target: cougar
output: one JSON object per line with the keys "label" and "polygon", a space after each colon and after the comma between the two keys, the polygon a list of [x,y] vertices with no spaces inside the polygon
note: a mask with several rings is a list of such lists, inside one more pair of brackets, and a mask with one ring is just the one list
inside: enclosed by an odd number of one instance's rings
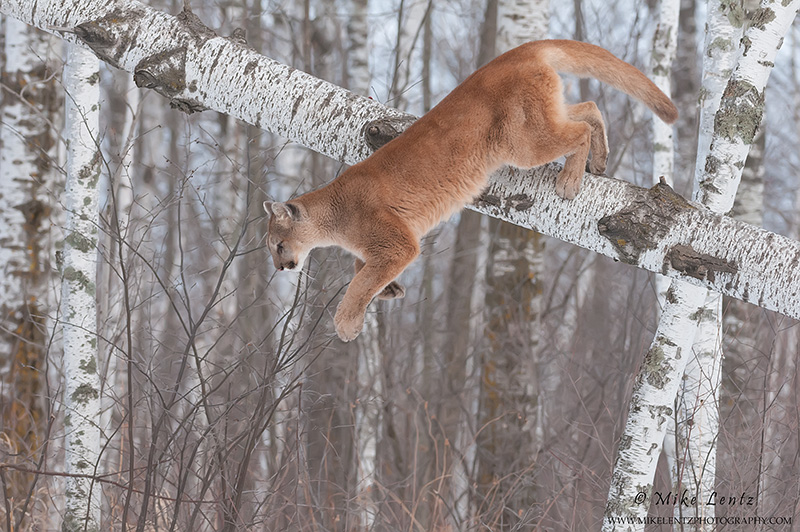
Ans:
{"label": "cougar", "polygon": [[571,105],[564,102],[560,72],[595,78],[642,102],[668,124],[677,120],[677,107],[642,72],[603,49],[590,44],[566,40],[546,40],[527,43],[505,53],[472,74],[423,117],[368,158],[345,171],[326,186],[286,202],[264,202],[264,208],[270,216],[267,243],[277,270],[295,270],[301,268],[309,251],[316,247],[340,246],[355,255],[355,274],[333,318],[338,336],[345,341],[353,340],[362,329],[366,308],[374,297],[385,299],[404,297],[404,288],[394,280],[419,255],[419,241],[428,231],[475,199],[487,185],[488,176],[504,164],[526,169],[566,156],[565,163],[556,180],[556,194],[569,201],[578,194],[585,168],[597,175],[605,172],[608,149],[604,123],[596,104],[590,101]]}

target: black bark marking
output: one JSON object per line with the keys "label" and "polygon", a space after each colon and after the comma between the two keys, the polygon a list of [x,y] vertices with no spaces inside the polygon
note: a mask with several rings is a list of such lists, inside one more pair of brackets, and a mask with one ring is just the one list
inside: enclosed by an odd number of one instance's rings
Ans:
{"label": "black bark marking", "polygon": [[362,129],[363,134],[369,147],[374,151],[378,149],[404,132],[416,119],[412,117],[400,117],[396,118],[387,118],[374,120],[366,123]]}
{"label": "black bark marking", "polygon": [[631,194],[631,202],[616,213],[605,216],[598,221],[598,230],[601,235],[608,239],[618,252],[620,261],[636,265],[642,252],[656,247],[660,239],[668,233],[680,213],[695,208],[682,197],[674,192],[670,186],[660,183],[649,189],[633,188]]}
{"label": "black bark marking", "polygon": [[112,10],[104,16],[98,19],[85,22],[75,27],[75,34],[82,41],[102,60],[114,66],[119,68],[119,61],[125,52],[131,48],[135,38],[135,29],[146,12],[134,8],[124,10],[120,9]]}
{"label": "black bark marking", "polygon": [[186,47],[180,47],[154,54],[141,60],[134,69],[134,81],[138,87],[153,89],[157,92],[171,99],[174,96],[186,90],[186,78],[185,67],[187,51]]}
{"label": "black bark marking", "polygon": [[200,102],[196,100],[179,98],[175,98],[170,101],[170,107],[177,110],[181,111],[187,114],[191,114],[195,112],[201,112],[209,109]]}
{"label": "black bark marking", "polygon": [[528,210],[534,203],[532,199],[526,194],[516,194],[508,198],[509,206],[519,211]]}
{"label": "black bark marking", "polygon": [[252,60],[248,62],[249,63],[245,66],[244,73],[246,75],[251,74],[255,69],[258,65],[258,61],[256,60]]}
{"label": "black bark marking", "polygon": [[301,104],[304,99],[304,98],[303,94],[300,94],[294,103],[291,112],[290,122],[292,122],[294,119]]}
{"label": "black bark marking", "polygon": [[485,193],[483,193],[475,199],[474,204],[478,205],[482,204],[496,207],[501,205],[502,201],[500,197],[496,195]]}
{"label": "black bark marking", "polygon": [[[185,10],[172,18],[173,26],[172,30],[177,45],[144,58],[133,68],[134,80],[137,86],[152,89],[171,100],[171,106],[188,113],[204,110],[206,108],[196,100],[175,97],[187,89],[186,70],[186,62],[188,46],[199,48],[210,39],[217,36],[215,32],[204,25],[197,15]],[[120,67],[120,58],[135,45],[137,30],[146,14],[145,9],[113,9],[103,17],[80,24],[74,30],[79,39],[92,49],[99,58],[116,67]],[[198,89],[195,81],[191,87],[193,92]]]}
{"label": "black bark marking", "polygon": [[684,273],[684,274],[697,279],[711,282],[715,282],[716,273],[727,273],[734,274],[738,273],[738,267],[735,262],[731,262],[711,255],[700,253],[695,250],[690,246],[686,245],[676,245],[666,254],[662,273],[666,274],[669,268]]}

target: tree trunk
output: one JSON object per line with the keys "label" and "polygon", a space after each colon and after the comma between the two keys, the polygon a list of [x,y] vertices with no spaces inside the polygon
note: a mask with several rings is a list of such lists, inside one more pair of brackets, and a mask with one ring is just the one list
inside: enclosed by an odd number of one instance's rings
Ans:
{"label": "tree trunk", "polygon": [[[678,27],[679,0],[661,0],[660,5],[658,24],[653,40],[653,49],[651,59],[651,79],[667,96],[671,96],[672,64],[676,56]],[[658,184],[660,179],[664,179],[670,186],[674,186],[674,158],[675,152],[672,125],[667,124],[657,117],[653,115],[653,184]],[[659,304],[663,304],[669,284],[669,280],[660,275],[656,275],[656,288]]]}
{"label": "tree trunk", "polygon": [[673,283],[667,294],[668,305],[664,308],[654,340],[644,359],[635,381],[626,424],[617,452],[602,530],[644,530],[644,520],[648,512],[654,476],[666,430],[672,416],[674,403],[691,346],[698,319],[697,315],[705,300],[705,291],[682,283]]}
{"label": "tree trunk", "polygon": [[[716,487],[716,461],[719,430],[719,396],[722,368],[722,298],[717,292],[709,291],[702,311],[692,351],[678,397],[675,419],[675,434],[666,436],[674,445],[674,457],[672,472],[672,487],[680,494],[685,488],[702,500],[706,500]],[[744,23],[744,14],[741,3],[709,2],[707,8],[707,26],[703,58],[703,71],[696,170],[695,175],[699,178],[703,169],[701,165],[708,155],[714,133],[713,119],[718,109],[729,74],[735,66]],[[688,507],[675,505],[675,516],[704,519],[696,521],[695,530],[709,530],[714,527],[706,519],[715,517],[715,507],[707,505]]]}
{"label": "tree trunk", "polygon": [[[381,429],[383,405],[382,375],[380,369],[383,357],[379,335],[378,318],[372,313],[367,314],[363,333],[358,337],[357,364],[357,388],[354,417],[355,423],[354,448],[357,471],[354,481],[360,526],[369,531],[373,528],[378,511],[376,503],[378,442]],[[369,65],[368,30],[368,0],[349,0],[346,56],[348,88],[356,94],[369,95],[371,78]]]}
{"label": "tree trunk", "polygon": [[[50,126],[61,107],[60,91],[48,59],[52,37],[15,19],[0,21],[5,27],[2,103],[0,110],[0,262],[3,268],[0,278],[0,423],[15,462],[36,462],[42,449],[42,439],[48,408],[43,399],[49,321],[45,318],[51,306],[49,285],[53,280],[49,261],[54,237],[50,230],[51,197],[46,192],[52,187],[56,137]],[[5,478],[9,498],[21,506],[11,508],[14,529],[30,525],[25,504],[34,476],[8,470]]]}
{"label": "tree trunk", "polygon": [[[451,281],[447,288],[446,303],[448,311],[442,361],[446,378],[447,392],[442,400],[438,417],[442,432],[442,439],[447,441],[454,450],[453,457],[460,456],[451,465],[453,473],[450,495],[450,503],[455,512],[450,519],[455,530],[472,520],[476,506],[471,486],[474,482],[473,466],[476,451],[475,436],[469,429],[477,425],[477,409],[475,405],[480,394],[480,381],[473,369],[479,350],[476,336],[481,334],[483,323],[483,312],[476,307],[481,306],[485,300],[481,282],[486,272],[479,271],[480,257],[489,246],[481,247],[481,241],[487,230],[479,213],[465,210],[459,216],[448,277]],[[494,57],[496,37],[498,0],[487,0],[479,36],[478,68]]]}
{"label": "tree trunk", "polygon": [[[408,125],[411,117],[385,107],[372,100],[359,98],[330,84],[284,66],[228,40],[217,37],[190,15],[174,17],[151,10],[132,0],[101,7],[72,0],[59,1],[59,10],[46,11],[47,3],[40,2],[34,13],[20,0],[7,0],[0,8],[2,12],[45,27],[74,25],[77,17],[93,19],[80,27],[101,57],[122,68],[138,71],[137,80],[165,92],[175,105],[185,110],[212,107],[297,141],[344,163],[353,164],[370,154],[379,138],[385,141]],[[580,196],[569,203],[556,197],[553,182],[560,166],[552,164],[525,172],[500,171],[492,177],[486,192],[471,208],[576,244],[651,271],[666,273],[793,317],[800,317],[800,279],[794,279],[794,272],[779,266],[791,263],[793,242],[783,237],[704,214],[694,209],[684,210],[692,216],[668,223],[675,230],[662,237],[660,232],[639,241],[605,237],[594,229],[605,216],[644,194],[637,187],[587,173]],[[138,59],[144,55],[152,60],[170,55],[147,53],[161,50],[182,54],[177,59],[182,68],[166,70],[171,76],[159,77],[160,70]],[[789,253],[779,259],[757,260],[752,253],[754,243],[771,254]],[[102,37],[115,19],[114,30],[123,34],[103,45]],[[725,267],[736,272],[720,272],[718,264],[707,259],[735,259]],[[750,234],[750,240],[730,239],[737,230]],[[671,249],[675,244],[689,244],[695,250],[687,257],[685,248]],[[177,90],[166,91],[162,85],[172,78]],[[705,243],[692,239],[701,233],[710,237]],[[374,129],[363,126],[376,119],[382,120]],[[608,236],[608,227],[604,222],[600,225]],[[713,269],[715,274],[698,279]],[[673,253],[665,266],[667,252]]]}
{"label": "tree trunk", "polygon": [[[665,413],[671,417],[675,396],[691,349],[686,338],[694,338],[698,321],[704,316],[701,308],[706,297],[704,290],[676,281],[670,289],[657,336],[646,357],[636,381],[627,424],[615,465],[604,522],[604,530],[626,529],[637,530],[644,528],[642,519],[647,515],[648,504],[643,504],[650,496],[659,448],[662,444],[666,425],[660,419]],[[784,5],[778,2],[765,2],[762,6],[765,23],[751,27],[746,34],[744,50],[724,93],[715,120],[713,142],[702,173],[698,175],[700,200],[716,212],[726,212],[731,208],[746,155],[763,112],[763,92],[779,46],[800,6],[800,0]],[[676,320],[680,327],[669,331],[665,324]],[[645,419],[641,417],[644,404],[649,411]],[[630,449],[637,449],[636,453],[630,455]],[[658,363],[652,363],[654,354]],[[634,524],[638,518],[640,526]]]}
{"label": "tree trunk", "polygon": [[67,153],[67,180],[64,202],[67,215],[63,256],[61,313],[64,349],[63,368],[65,379],[63,390],[66,432],[66,473],[76,476],[67,477],[67,497],[63,525],[64,531],[100,531],[100,486],[91,478],[96,474],[100,456],[100,384],[97,370],[96,289],[98,227],[98,185],[101,159],[98,142],[99,92],[99,64],[95,55],[73,44],[69,49],[64,75],[67,104],[66,137],[69,141]]}
{"label": "tree trunk", "polygon": [[[497,507],[483,503],[491,521],[500,529],[513,526],[522,516],[516,513],[516,509],[531,508],[536,502],[535,490],[528,488],[515,488],[517,474],[530,473],[529,466],[535,462],[543,441],[543,414],[539,365],[542,295],[542,275],[544,267],[544,236],[500,220],[491,220],[489,226],[489,244],[486,278],[485,310],[487,346],[481,361],[482,384],[480,389],[478,426],[484,427],[477,438],[478,468],[478,488],[485,501],[494,500]],[[546,38],[549,19],[549,2],[538,0],[521,1],[499,0],[497,7],[497,32],[494,54],[498,55],[528,41]]]}

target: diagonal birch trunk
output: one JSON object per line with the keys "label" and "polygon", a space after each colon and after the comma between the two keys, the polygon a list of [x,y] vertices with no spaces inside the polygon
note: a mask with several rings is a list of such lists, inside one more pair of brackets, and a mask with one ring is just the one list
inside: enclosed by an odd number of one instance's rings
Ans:
{"label": "diagonal birch trunk", "polygon": [[90,478],[97,473],[100,449],[100,384],[97,370],[96,285],[98,229],[98,184],[100,173],[100,154],[98,142],[99,63],[93,54],[75,45],[70,45],[64,72],[66,96],[67,179],[64,203],[67,215],[63,255],[61,316],[63,332],[64,405],[66,432],[66,472],[77,476],[68,477],[66,483],[66,506],[62,528],[66,531],[100,531],[100,486]]}
{"label": "diagonal birch trunk", "polygon": [[[412,117],[266,58],[232,40],[217,36],[189,12],[173,16],[153,10],[133,0],[111,2],[68,0],[42,0],[32,7],[25,0],[3,0],[0,11],[42,28],[71,27],[104,61],[134,73],[137,84],[156,90],[170,98],[174,106],[186,112],[212,108],[289,138],[348,165],[367,157],[376,146],[407,126]],[[800,272],[786,266],[800,259],[800,243],[710,212],[682,201],[660,186],[648,191],[617,180],[586,174],[582,192],[574,202],[561,201],[555,194],[554,180],[560,165],[549,164],[527,172],[498,171],[485,192],[471,208],[603,254],[635,266],[685,280],[795,318],[800,317]],[[650,219],[647,227],[634,220]],[[65,37],[75,41],[77,36],[67,33]]]}
{"label": "diagonal birch trunk", "polygon": [[[701,382],[705,381],[693,356],[688,363],[685,376],[681,383],[683,393],[678,393],[677,409],[666,419],[665,436],[663,450],[672,475],[673,493],[683,493],[682,481],[684,450],[689,442],[686,437],[687,431],[687,403],[699,408],[695,403]],[[672,64],[677,52],[677,39],[680,4],[677,0],[662,0],[659,14],[659,22],[654,38],[652,62],[652,79],[666,94],[671,95]],[[672,185],[674,165],[674,148],[673,129],[656,118],[653,122],[654,149],[653,164],[653,183],[663,179]],[[659,308],[664,308],[671,280],[656,273],[655,284]],[[699,471],[691,470],[696,474],[688,478],[714,480],[713,467],[708,468],[709,474],[701,476],[705,470],[701,467]],[[699,327],[697,338],[709,338],[712,342],[718,338],[707,328]],[[709,5],[709,20],[704,61],[709,60],[708,47],[713,7]],[[674,504],[674,514],[679,518],[690,510],[681,504]],[[713,414],[717,405],[709,403],[703,406],[702,413]],[[709,450],[715,439],[704,438],[700,450]],[[691,454],[686,462],[703,466],[701,462],[691,461]],[[706,100],[715,100],[707,93],[703,93]],[[718,90],[716,98],[717,105],[722,92]],[[706,132],[709,136],[713,129],[709,128]],[[676,530],[684,525],[675,524]],[[712,438],[717,432],[712,429]],[[698,415],[696,420],[700,421],[702,416]],[[702,435],[706,435],[704,424]],[[713,466],[713,460],[709,460],[709,464]],[[719,298],[718,294],[708,292]],[[698,348],[696,339],[694,349]],[[691,492],[699,494],[698,489]],[[711,374],[719,376],[719,372]],[[702,318],[707,321],[708,316]]]}
{"label": "diagonal birch trunk", "polygon": [[[675,280],[667,294],[667,303],[655,339],[646,356],[636,380],[627,424],[621,440],[610,488],[602,530],[643,530],[658,456],[667,424],[665,418],[671,416],[675,397],[690,354],[698,323],[703,318],[706,290]],[[699,188],[698,199],[714,212],[725,213],[731,209],[744,162],[763,113],[763,93],[778,49],[800,6],[800,0],[781,2],[764,0],[752,26],[745,35],[743,52],[723,94],[721,105],[715,116],[713,142],[706,158],[702,173],[698,175]]]}
{"label": "diagonal birch trunk", "polygon": [[[722,295],[708,290],[705,303],[701,312],[692,350],[676,402],[674,433],[667,435],[667,439],[673,446],[675,458],[672,463],[672,486],[676,493],[683,493],[685,488],[700,500],[705,500],[715,487],[717,450],[716,445],[719,428],[719,392],[722,369]],[[713,0],[708,2],[705,44],[703,58],[703,77],[700,104],[699,133],[695,174],[696,179],[703,173],[705,161],[710,151],[714,129],[714,119],[730,74],[736,66],[744,23],[744,12],[740,3],[721,2]],[[703,517],[695,527],[701,530],[713,529],[714,506],[702,505],[687,507],[679,504],[673,509],[676,517]]]}

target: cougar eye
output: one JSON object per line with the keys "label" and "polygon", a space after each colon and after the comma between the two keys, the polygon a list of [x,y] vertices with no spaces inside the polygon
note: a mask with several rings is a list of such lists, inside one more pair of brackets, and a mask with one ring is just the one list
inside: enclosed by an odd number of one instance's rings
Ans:
{"label": "cougar eye", "polygon": [[276,247],[278,254],[283,253],[284,249],[284,245],[283,242],[279,242]]}

